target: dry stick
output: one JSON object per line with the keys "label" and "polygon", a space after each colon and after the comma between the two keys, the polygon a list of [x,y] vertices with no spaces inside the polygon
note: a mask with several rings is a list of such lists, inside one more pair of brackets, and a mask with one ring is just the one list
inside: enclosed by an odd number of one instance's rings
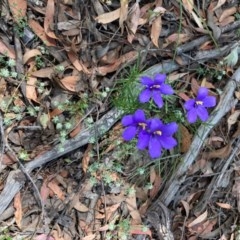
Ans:
{"label": "dry stick", "polygon": [[235,158],[238,151],[239,151],[240,145],[240,137],[238,137],[237,140],[235,138],[232,142],[232,143],[236,144],[231,154],[227,159],[223,159],[224,164],[222,168],[221,169],[221,173],[220,171],[219,175],[215,175],[211,181],[201,200],[194,209],[194,212],[197,213],[202,212],[203,208],[204,210],[210,198],[211,199],[212,196],[216,190],[220,187],[225,174],[230,165]]}
{"label": "dry stick", "polygon": [[240,85],[240,69],[239,67],[232,77],[228,82],[222,94],[221,95],[219,103],[215,110],[212,113],[208,121],[200,126],[194,138],[189,150],[183,159],[181,165],[177,169],[174,175],[167,182],[161,194],[158,199],[168,205],[173,201],[179,189],[181,184],[185,181],[186,177],[186,173],[188,169],[196,159],[201,149],[206,138],[210,132],[219,122],[222,118],[232,107],[236,105],[237,101],[233,96],[235,91],[236,87]]}
{"label": "dry stick", "polygon": [[[93,136],[101,137],[105,133],[118,121],[122,114],[120,110],[113,109],[103,116],[100,120],[95,123],[95,126],[82,132],[74,138],[66,141],[63,145],[64,151],[59,151],[59,146],[55,147],[51,150],[38,157],[25,165],[25,170],[29,175],[32,170],[45,164],[70,152],[83,146],[87,144],[90,138]],[[20,170],[16,170],[10,172],[5,186],[3,190],[0,195],[0,216],[8,206],[16,194],[24,185],[26,180],[23,174]]]}
{"label": "dry stick", "polygon": [[[176,51],[177,55],[184,53],[197,48],[206,41],[211,40],[210,36],[202,36],[199,38],[195,39],[176,48]],[[226,33],[230,31],[240,27],[240,19],[239,21],[235,21],[235,22],[224,27],[220,28],[222,33]]]}

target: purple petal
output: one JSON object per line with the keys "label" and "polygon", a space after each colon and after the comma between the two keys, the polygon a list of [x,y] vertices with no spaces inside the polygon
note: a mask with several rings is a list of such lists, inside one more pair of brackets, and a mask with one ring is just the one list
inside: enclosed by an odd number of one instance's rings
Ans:
{"label": "purple petal", "polygon": [[189,123],[193,123],[196,122],[197,118],[197,110],[194,108],[192,108],[192,109],[188,111],[187,116],[188,121]]}
{"label": "purple petal", "polygon": [[184,107],[186,110],[190,110],[190,109],[194,108],[195,102],[195,100],[193,99],[191,99],[189,100],[184,103]]}
{"label": "purple petal", "polygon": [[166,78],[166,74],[156,74],[154,78],[154,84],[160,84],[160,85],[165,82]]}
{"label": "purple petal", "polygon": [[137,148],[141,150],[145,149],[148,145],[149,143],[150,138],[150,134],[149,133],[145,131],[141,131],[138,136],[138,141]]}
{"label": "purple petal", "polygon": [[143,110],[140,109],[138,110],[134,113],[133,118],[135,123],[142,123],[146,122],[145,114]]}
{"label": "purple petal", "polygon": [[216,98],[212,96],[208,96],[204,98],[203,102],[203,106],[206,107],[214,107],[216,104]]}
{"label": "purple petal", "polygon": [[142,76],[140,80],[142,85],[145,85],[149,87],[153,85],[154,83],[154,82],[150,77],[144,76],[143,77]]}
{"label": "purple petal", "polygon": [[149,129],[150,127],[150,132],[152,133],[156,131],[161,129],[163,124],[161,120],[156,118],[152,119],[151,120],[149,126],[150,124]]}
{"label": "purple petal", "polygon": [[204,87],[200,87],[198,90],[197,96],[196,100],[203,100],[208,94],[208,89]]}
{"label": "purple petal", "polygon": [[122,125],[126,127],[127,126],[132,125],[134,122],[133,115],[127,115],[123,117],[121,121]]}
{"label": "purple petal", "polygon": [[131,127],[126,128],[123,133],[122,136],[125,141],[129,141],[133,139],[135,136],[137,131],[137,127],[133,126],[129,126]]}
{"label": "purple petal", "polygon": [[149,143],[149,151],[151,158],[157,158],[161,156],[161,145],[159,141],[156,137],[151,137]]}
{"label": "purple petal", "polygon": [[171,86],[166,84],[162,84],[160,88],[161,93],[167,95],[171,95],[175,92],[174,91]]}
{"label": "purple petal", "polygon": [[170,136],[174,134],[177,130],[178,129],[178,125],[174,122],[167,124],[162,126],[161,129],[163,137],[164,136]]}
{"label": "purple petal", "polygon": [[197,110],[197,114],[201,120],[201,121],[205,122],[208,118],[209,116],[207,111],[206,108],[202,107],[198,107]]}
{"label": "purple petal", "polygon": [[163,102],[160,92],[161,91],[153,90],[153,92],[152,96],[153,100],[158,107],[161,108],[162,108],[163,104]]}
{"label": "purple petal", "polygon": [[177,142],[175,138],[174,140],[174,138],[170,136],[171,137],[167,136],[169,137],[165,136],[161,136],[160,138],[159,136],[160,142],[162,147],[166,149],[171,149],[177,145]]}
{"label": "purple petal", "polygon": [[151,90],[149,89],[145,89],[140,93],[139,97],[139,101],[142,103],[148,102],[150,100],[151,96]]}

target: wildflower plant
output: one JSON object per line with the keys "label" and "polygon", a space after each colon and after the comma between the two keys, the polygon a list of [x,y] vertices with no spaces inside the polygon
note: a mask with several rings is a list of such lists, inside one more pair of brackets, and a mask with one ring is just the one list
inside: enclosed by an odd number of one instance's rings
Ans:
{"label": "wildflower plant", "polygon": [[139,100],[142,104],[143,103],[147,102],[152,98],[155,104],[160,108],[162,108],[164,104],[163,102],[162,95],[172,95],[174,92],[171,86],[166,84],[165,85],[166,75],[164,74],[156,74],[154,78],[153,79],[149,77],[145,76],[141,77],[141,84],[145,87],[142,91],[139,96]]}
{"label": "wildflower plant", "polygon": [[[153,118],[147,118],[143,109],[137,109],[133,114],[125,115],[122,119],[122,124],[125,128],[122,134],[122,136],[125,141],[130,141],[135,138],[137,138],[137,148],[140,150],[148,149],[151,158],[154,159],[159,158],[165,150],[169,150],[173,148],[177,145],[177,141],[174,136],[178,129],[178,124],[174,121],[165,123],[160,119],[155,117]],[[171,86],[165,83],[167,76],[164,74],[157,74],[152,78],[146,76],[140,77],[140,83],[144,86],[138,97],[140,103],[144,103],[148,102],[152,99],[156,106],[161,109],[164,105],[164,99],[168,95],[173,95],[174,91]],[[195,99],[190,99],[184,103],[184,108],[187,112],[187,119],[189,123],[195,123],[199,117],[204,123],[209,117],[207,109],[216,105],[216,98],[208,95],[208,89],[204,87],[200,87]],[[181,115],[181,123],[182,121],[182,113]]]}
{"label": "wildflower plant", "polygon": [[189,123],[193,123],[197,121],[197,120],[199,117],[201,121],[206,122],[209,117],[208,113],[207,108],[214,107],[216,104],[216,98],[212,96],[208,96],[208,89],[204,87],[200,87],[198,91],[197,96],[195,99],[189,99],[189,100],[185,102],[184,107],[187,111],[187,119]]}

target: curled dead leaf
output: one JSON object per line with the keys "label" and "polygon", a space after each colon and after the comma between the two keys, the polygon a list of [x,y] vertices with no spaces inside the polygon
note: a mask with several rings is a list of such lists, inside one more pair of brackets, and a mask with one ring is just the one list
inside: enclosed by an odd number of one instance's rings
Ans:
{"label": "curled dead leaf", "polygon": [[41,25],[36,21],[32,19],[29,19],[28,22],[29,25],[34,32],[43,42],[46,46],[56,46],[56,43],[54,39],[48,37],[45,32]]}
{"label": "curled dead leaf", "polygon": [[95,18],[95,20],[99,23],[105,24],[110,23],[118,19],[119,19],[120,15],[120,8],[119,8],[115,10],[114,11],[102,14]]}
{"label": "curled dead leaf", "polygon": [[180,124],[179,127],[181,139],[181,145],[180,143],[181,148],[181,152],[186,153],[189,149],[192,142],[192,135],[184,125]]}
{"label": "curled dead leaf", "polygon": [[159,38],[162,28],[162,22],[161,15],[159,15],[154,21],[153,19],[151,30],[151,34],[150,36],[153,43],[156,47],[159,47],[158,42]]}
{"label": "curled dead leaf", "polygon": [[19,191],[15,196],[14,199],[14,208],[16,209],[14,215],[15,215],[16,223],[19,229],[21,229],[22,215],[22,209],[21,196]]}
{"label": "curled dead leaf", "polygon": [[0,40],[0,53],[4,55],[9,57],[10,58],[14,59],[16,58],[15,53],[13,48],[9,47],[3,42]]}
{"label": "curled dead leaf", "polygon": [[206,211],[195,219],[195,220],[188,224],[188,228],[190,228],[206,220],[207,218],[208,213],[207,210]]}
{"label": "curled dead leaf", "polygon": [[27,0],[8,0],[9,6],[15,22],[17,22],[21,20],[26,17],[27,4]]}
{"label": "curled dead leaf", "polygon": [[43,55],[42,54],[38,49],[30,49],[32,50],[27,50],[23,56],[23,63],[26,64],[30,59],[39,55]]}
{"label": "curled dead leaf", "polygon": [[232,148],[232,147],[230,143],[228,144],[224,147],[220,149],[214,150],[210,152],[204,154],[204,158],[209,159],[209,160],[215,158],[226,158],[230,155]]}

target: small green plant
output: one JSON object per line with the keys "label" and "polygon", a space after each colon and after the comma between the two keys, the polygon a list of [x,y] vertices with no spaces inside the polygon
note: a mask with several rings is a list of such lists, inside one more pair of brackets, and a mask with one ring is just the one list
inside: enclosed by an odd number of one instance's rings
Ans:
{"label": "small green plant", "polygon": [[[88,172],[90,173],[91,177],[91,183],[96,184],[99,180],[97,179],[101,179],[102,180],[104,185],[111,186],[113,185],[116,186],[118,185],[120,187],[122,183],[120,182],[122,181],[118,180],[116,182],[116,174],[114,173],[121,173],[123,168],[123,167],[120,163],[114,162],[110,163],[112,164],[107,164],[99,162],[93,162],[88,168]],[[99,176],[99,178],[96,177]]]}
{"label": "small green plant", "polygon": [[19,37],[23,37],[24,35],[24,30],[28,25],[26,17],[22,17],[21,19],[20,17],[14,27],[14,31],[16,31],[16,33],[17,33]]}
{"label": "small green plant", "polygon": [[236,20],[240,20],[240,12],[236,12],[234,15],[234,16]]}
{"label": "small green plant", "polygon": [[137,97],[139,94],[141,89],[138,80],[141,73],[139,69],[138,65],[136,65],[132,67],[127,75],[124,79],[119,81],[115,88],[116,91],[113,103],[116,107],[121,109],[125,112],[131,112],[137,109],[140,105]]}
{"label": "small green plant", "polygon": [[43,68],[44,66],[45,68],[45,64],[42,57],[39,55],[38,54],[35,58],[36,67],[39,69]]}
{"label": "small green plant", "polygon": [[35,116],[36,117],[40,109],[40,107],[36,106],[34,107],[31,106],[27,107],[27,113],[31,116]]}
{"label": "small green plant", "polygon": [[15,78],[17,77],[17,74],[13,69],[16,64],[15,60],[7,57],[1,56],[0,57],[0,77],[6,78],[10,77]]}
{"label": "small green plant", "polygon": [[196,73],[200,76],[198,77],[208,77],[212,79],[214,81],[218,81],[222,80],[222,78],[226,75],[226,71],[221,69],[223,68],[222,67],[223,63],[220,62],[219,66],[216,67],[218,68],[209,68],[205,66],[201,66],[201,65],[196,69]]}
{"label": "small green plant", "polygon": [[65,69],[66,68],[62,65],[57,65],[59,66],[55,66],[55,70],[60,73],[64,71]]}
{"label": "small green plant", "polygon": [[10,236],[6,235],[0,235],[0,240],[11,240],[14,239]]}
{"label": "small green plant", "polygon": [[119,233],[118,231],[119,235],[118,233],[120,239],[122,240],[126,240],[129,239],[130,225],[130,220],[128,219],[124,219],[120,221],[117,226],[119,230],[118,229]]}
{"label": "small green plant", "polygon": [[23,150],[19,152],[18,155],[18,156],[20,160],[25,160],[23,161],[29,160],[29,155],[26,150]]}

